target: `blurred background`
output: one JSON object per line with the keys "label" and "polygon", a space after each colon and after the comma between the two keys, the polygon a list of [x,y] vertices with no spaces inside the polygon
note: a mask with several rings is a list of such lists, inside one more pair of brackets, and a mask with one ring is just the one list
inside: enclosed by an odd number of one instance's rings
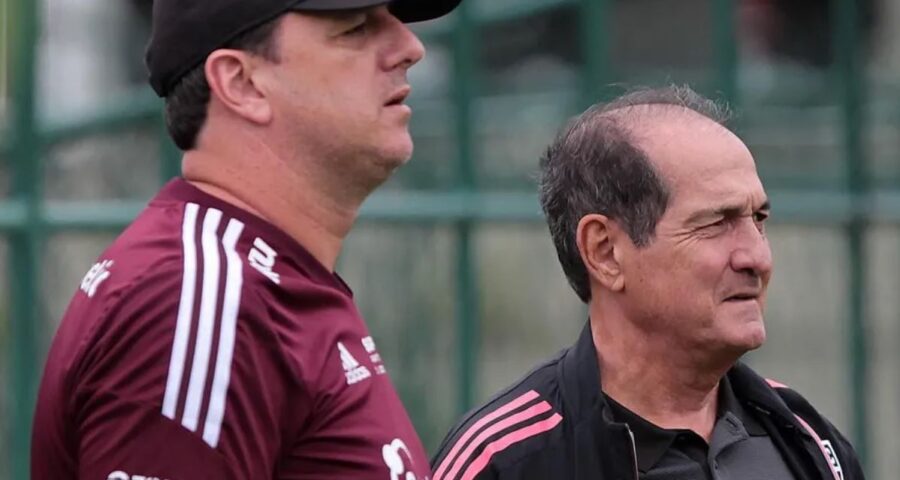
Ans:
{"label": "blurred background", "polygon": [[[463,412],[522,375],[527,368],[575,340],[587,312],[566,284],[537,204],[534,181],[538,158],[563,122],[592,103],[622,92],[629,86],[687,83],[707,95],[729,101],[739,114],[735,128],[752,149],[773,205],[772,245],[777,268],[770,289],[767,345],[746,358],[759,372],[799,389],[855,442],[871,479],[896,479],[900,461],[896,429],[900,428],[900,172],[900,1],[884,0],[468,0],[446,19],[414,27],[429,48],[427,58],[411,71],[415,158],[365,205],[361,223],[350,236],[339,267],[354,293],[429,453]],[[151,0],[0,0],[0,339],[0,479],[26,479],[31,415],[45,352],[67,302],[98,255],[165,180],[178,174],[178,156],[163,132],[159,101],[146,85],[142,57],[148,33]]]}

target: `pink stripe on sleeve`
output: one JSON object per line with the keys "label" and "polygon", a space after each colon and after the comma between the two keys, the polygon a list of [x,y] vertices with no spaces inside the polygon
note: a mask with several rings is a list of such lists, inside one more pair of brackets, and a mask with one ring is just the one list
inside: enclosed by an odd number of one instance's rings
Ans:
{"label": "pink stripe on sleeve", "polygon": [[446,455],[436,471],[434,476],[434,480],[440,480],[453,461],[459,451],[475,433],[488,423],[540,396],[536,391],[532,390],[520,396],[480,419],[466,430],[464,434],[457,440],[450,452]]}
{"label": "pink stripe on sleeve", "polygon": [[805,420],[795,413],[795,417],[799,422],[811,435],[817,444],[828,465],[835,480],[843,480],[843,476],[840,474],[832,463],[831,456],[826,448],[824,443],[820,436],[812,428]]}
{"label": "pink stripe on sleeve", "polygon": [[453,463],[453,468],[443,477],[435,475],[434,480],[441,480],[441,478],[454,479],[462,467],[478,448],[484,444],[490,437],[501,431],[539,415],[550,410],[551,406],[545,400],[514,415],[512,415],[492,425],[479,434],[457,458]]}
{"label": "pink stripe on sleeve", "polygon": [[[843,480],[843,476],[835,467],[832,463],[831,456],[825,446],[824,442],[814,429],[801,417],[796,414],[794,416],[815,441],[826,461],[832,474],[836,480]],[[779,382],[770,379],[766,379],[767,383],[774,388],[789,388],[788,386]]]}
{"label": "pink stripe on sleeve", "polygon": [[554,414],[553,416],[541,421],[510,433],[496,441],[488,445],[466,470],[462,477],[462,480],[471,480],[483,470],[493,455],[502,451],[511,445],[541,433],[551,430],[562,421],[562,417],[558,414]]}
{"label": "pink stripe on sleeve", "polygon": [[776,388],[790,388],[786,385],[771,379],[766,379],[766,381],[771,387]]}

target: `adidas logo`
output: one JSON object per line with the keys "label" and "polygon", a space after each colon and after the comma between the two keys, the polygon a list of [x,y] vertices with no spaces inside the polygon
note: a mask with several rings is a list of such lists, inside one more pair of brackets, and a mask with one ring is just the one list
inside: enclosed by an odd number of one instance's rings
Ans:
{"label": "adidas logo", "polygon": [[373,339],[370,335],[361,340],[362,345],[368,354],[374,368],[376,374],[381,375],[386,374],[386,370],[379,353],[378,352]]}
{"label": "adidas logo", "polygon": [[351,354],[348,349],[344,346],[342,342],[338,342],[337,346],[339,350],[342,365],[348,385],[352,385],[368,378],[371,377],[371,373],[367,367],[359,363]]}

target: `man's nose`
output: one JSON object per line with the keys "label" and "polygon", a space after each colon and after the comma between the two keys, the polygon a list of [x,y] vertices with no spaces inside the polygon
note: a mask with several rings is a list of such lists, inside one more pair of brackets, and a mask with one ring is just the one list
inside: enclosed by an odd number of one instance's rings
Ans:
{"label": "man's nose", "polygon": [[767,238],[763,230],[759,228],[752,218],[748,218],[740,223],[735,232],[737,244],[732,252],[730,261],[732,269],[739,272],[752,273],[757,276],[764,277],[768,276],[772,269],[773,263],[771,249]]}
{"label": "man's nose", "polygon": [[410,30],[408,26],[392,16],[390,21],[394,23],[393,27],[394,33],[393,40],[390,51],[385,58],[387,70],[399,67],[407,69],[417,63],[424,58],[425,52],[425,47],[418,37]]}

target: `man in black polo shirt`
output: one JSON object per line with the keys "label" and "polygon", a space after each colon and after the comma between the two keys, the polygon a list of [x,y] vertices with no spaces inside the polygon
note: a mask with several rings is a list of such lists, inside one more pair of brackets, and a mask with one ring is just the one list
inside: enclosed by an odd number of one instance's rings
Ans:
{"label": "man in black polo shirt", "polygon": [[541,161],[541,200],[563,269],[577,295],[588,304],[590,318],[577,343],[466,417],[449,435],[433,460],[434,480],[458,479],[725,480],[857,480],[865,477],[849,442],[800,395],[778,383],[763,379],[737,359],[765,341],[763,311],[773,262],[765,227],[770,205],[749,150],[739,138],[725,127],[726,110],[683,86],[633,92],[610,103],[591,108],[564,128]]}

